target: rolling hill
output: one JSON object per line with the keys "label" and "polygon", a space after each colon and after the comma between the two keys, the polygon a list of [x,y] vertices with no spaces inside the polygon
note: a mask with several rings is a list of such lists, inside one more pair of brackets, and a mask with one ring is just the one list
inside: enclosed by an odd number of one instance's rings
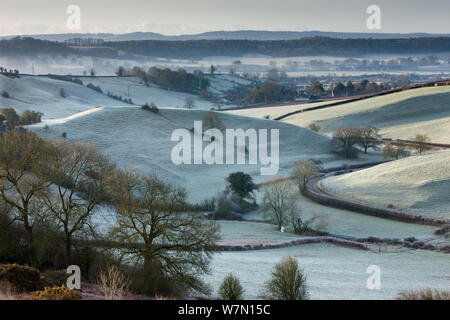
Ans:
{"label": "rolling hill", "polygon": [[414,156],[383,164],[370,168],[339,176],[330,177],[322,180],[321,185],[328,192],[350,198],[360,200],[380,206],[385,207],[389,204],[393,204],[398,209],[403,209],[412,214],[420,214],[437,218],[450,219],[450,151],[442,151],[419,156]]}
{"label": "rolling hill", "polygon": [[[47,76],[20,76],[20,78],[10,78],[0,74],[0,89],[7,92],[12,98],[4,98],[0,96],[0,108],[13,107],[19,112],[28,109],[44,113],[43,119],[56,119],[66,117],[99,106],[114,106],[126,103],[114,99],[107,96],[108,91],[115,95],[119,95],[125,98],[130,97],[135,104],[141,105],[147,102],[153,102],[159,107],[183,108],[187,97],[192,95],[186,93],[164,90],[154,85],[146,86],[136,77],[76,77],[82,80],[83,85],[68,81],[53,79]],[[208,110],[214,105],[210,102],[205,100],[196,95],[196,108]],[[230,79],[224,80],[217,78],[215,82],[215,91],[219,91],[222,85],[229,86]],[[90,83],[101,88],[102,94],[85,86]],[[59,93],[62,88],[68,97],[64,98]]]}
{"label": "rolling hill", "polygon": [[[328,108],[300,113],[287,117],[282,121],[307,128],[312,122],[321,127],[321,132],[331,136],[336,129],[352,126],[361,127],[372,125],[381,129],[380,133],[385,137],[396,139],[409,139],[419,133],[429,135],[433,143],[450,143],[450,86],[442,86],[413,89],[400,92],[344,104]],[[257,114],[263,114],[264,110],[259,110]]]}
{"label": "rolling hill", "polygon": [[[207,112],[197,110],[163,109],[157,114],[142,110],[138,107],[102,107],[67,119],[48,121],[30,127],[46,137],[58,138],[65,132],[69,140],[80,140],[94,143],[104,153],[108,155],[119,165],[123,167],[127,166],[138,169],[144,172],[152,172],[177,183],[188,187],[189,197],[194,201],[199,201],[215,195],[226,186],[225,178],[232,172],[239,171],[247,172],[255,178],[256,182],[260,182],[271,177],[260,175],[260,165],[192,165],[186,164],[176,165],[171,162],[171,150],[177,143],[170,140],[173,130],[181,128],[192,129],[196,120],[201,121]],[[230,129],[247,128],[262,129],[279,129],[280,140],[279,145],[280,162],[278,175],[289,175],[291,168],[291,163],[301,158],[313,158],[323,167],[342,165],[343,161],[330,151],[330,141],[328,137],[303,128],[279,122],[222,114],[218,114],[225,128]],[[374,157],[369,156],[355,161],[360,162],[375,161]],[[250,154],[257,145],[248,148]],[[270,139],[270,130],[267,135]],[[242,149],[235,152],[244,152]],[[269,142],[268,150],[271,151]]]}

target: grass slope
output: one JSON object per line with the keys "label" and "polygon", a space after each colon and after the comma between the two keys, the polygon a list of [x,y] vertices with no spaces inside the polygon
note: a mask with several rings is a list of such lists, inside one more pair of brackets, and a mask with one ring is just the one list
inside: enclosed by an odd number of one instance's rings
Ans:
{"label": "grass slope", "polygon": [[334,107],[297,114],[286,118],[282,121],[300,126],[306,127],[312,123],[316,123],[322,128],[321,132],[330,135],[337,129],[350,126],[363,127],[369,125],[373,125],[381,129],[381,133],[386,137],[408,139],[419,133],[428,134],[433,142],[440,143],[450,143],[450,86],[443,86],[414,89],[345,104]]}
{"label": "grass slope", "polygon": [[450,219],[450,151],[442,151],[419,156],[414,156],[383,164],[367,169],[339,176],[330,177],[322,181],[322,186],[328,191],[383,206],[392,204],[414,214],[423,214],[434,217]]}
{"label": "grass slope", "polygon": [[[70,140],[80,140],[94,143],[103,152],[108,155],[121,166],[126,166],[135,168],[145,172],[153,172],[168,179],[188,187],[190,198],[197,201],[213,196],[225,187],[225,179],[230,172],[243,171],[253,175],[257,183],[271,177],[260,175],[260,165],[189,165],[183,164],[177,166],[171,162],[171,150],[178,143],[169,141],[173,130],[181,128],[192,129],[194,124],[194,120],[202,120],[206,112],[197,110],[161,109],[158,115],[135,107],[105,107],[96,109],[92,112],[53,123],[49,122],[32,127],[45,137],[60,137],[64,131]],[[314,158],[325,166],[329,163],[335,165],[339,160],[330,150],[329,138],[306,129],[278,122],[241,117],[223,114],[219,114],[224,126],[231,129],[243,128],[266,129],[280,129],[280,169],[277,175],[288,175],[291,169],[291,163],[301,158]],[[48,129],[42,126],[48,124]]]}
{"label": "grass slope", "polygon": [[[38,111],[44,114],[43,119],[56,119],[70,116],[77,113],[85,111],[97,106],[108,106],[127,105],[126,103],[113,99],[107,96],[108,91],[113,94],[128,98],[128,94],[135,104],[141,105],[147,102],[153,102],[159,107],[184,108],[186,96],[194,96],[196,100],[196,105],[195,109],[208,110],[214,107],[212,103],[202,99],[198,96],[186,93],[164,90],[152,85],[146,86],[136,77],[77,77],[82,80],[84,85],[80,85],[72,82],[57,80],[44,76],[35,77],[31,76],[22,76],[12,79],[0,74],[0,90],[7,91],[12,98],[4,98],[0,96],[0,108],[9,107],[15,108],[19,113],[27,109]],[[225,90],[229,85],[230,79],[222,80],[219,76],[215,82],[216,90],[219,90],[223,84]],[[102,88],[103,94],[86,87],[90,83]],[[62,88],[67,94],[66,99],[59,96]]]}
{"label": "grass slope", "polygon": [[[450,290],[449,279],[450,269],[449,258],[447,254],[418,250],[407,250],[391,252],[382,251],[378,252],[366,251],[340,247],[327,244],[311,244],[271,250],[262,250],[239,252],[226,252],[214,255],[212,267],[212,274],[204,278],[212,287],[215,293],[226,275],[231,272],[240,279],[245,290],[244,299],[255,299],[260,295],[263,284],[269,279],[273,266],[280,261],[282,257],[291,256],[297,259],[300,267],[304,269],[307,277],[307,282],[312,299],[392,299],[396,297],[399,291],[403,290],[429,287]],[[366,286],[367,279],[370,275],[365,272],[370,265],[377,265],[381,271],[381,290],[369,290]]]}
{"label": "grass slope", "polygon": [[320,106],[325,105],[331,103],[337,102],[338,100],[328,101],[308,103],[295,104],[282,106],[264,107],[241,109],[226,111],[225,112],[233,114],[238,115],[257,118],[264,118],[268,116],[270,119],[274,119],[280,116],[307,108]]}

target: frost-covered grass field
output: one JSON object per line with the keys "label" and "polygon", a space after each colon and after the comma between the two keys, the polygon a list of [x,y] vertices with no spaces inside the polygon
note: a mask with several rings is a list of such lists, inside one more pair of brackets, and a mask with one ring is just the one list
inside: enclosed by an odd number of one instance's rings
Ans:
{"label": "frost-covered grass field", "polygon": [[418,133],[430,135],[432,142],[438,143],[450,143],[450,86],[440,86],[414,89],[349,103],[329,108],[301,113],[283,119],[285,122],[305,127],[315,123],[321,127],[321,132],[330,135],[337,129],[352,126],[361,127],[372,125],[381,129],[380,133],[385,137],[405,139],[409,139]]}
{"label": "frost-covered grass field", "polygon": [[[307,220],[316,217],[320,217],[320,225],[323,229],[319,230],[327,232],[335,236],[354,238],[365,238],[372,237],[394,239],[403,239],[409,237],[415,237],[421,240],[425,240],[433,238],[433,233],[434,227],[424,225],[408,223],[384,219],[341,209],[334,208],[321,205],[310,200],[299,194],[299,207],[301,211],[302,218]],[[252,221],[265,221],[264,212],[257,211],[244,215],[244,219]]]}
{"label": "frost-covered grass field", "polygon": [[[231,272],[239,278],[246,291],[244,295],[246,299],[254,299],[260,296],[261,289],[265,281],[269,279],[273,266],[286,256],[292,256],[298,259],[300,267],[304,269],[307,276],[307,281],[312,299],[394,299],[401,290],[425,288],[429,287],[450,290],[450,260],[447,254],[419,250],[384,251],[378,252],[339,247],[327,244],[310,244],[279,249],[233,252],[226,252],[214,255],[211,274],[204,279],[212,286],[215,294],[224,277]],[[369,275],[365,272],[370,265],[377,265],[381,271],[381,290],[367,290],[366,282]]]}
{"label": "frost-covered grass field", "polygon": [[[204,110],[209,110],[213,107],[213,103],[205,100],[199,96],[186,93],[164,90],[154,85],[146,86],[137,77],[88,77],[82,76],[76,77],[83,81],[83,85],[67,81],[52,79],[46,76],[21,76],[17,78],[9,78],[0,74],[0,88],[8,93],[12,98],[0,97],[0,108],[9,107],[14,107],[18,113],[27,109],[43,112],[43,119],[56,119],[70,116],[77,113],[85,111],[97,106],[109,106],[126,105],[126,103],[113,99],[107,96],[108,91],[112,94],[126,98],[131,98],[136,105],[153,102],[159,107],[168,108],[184,108],[186,97],[193,96],[196,100],[195,109]],[[239,83],[247,83],[242,78],[225,75],[210,76],[213,90],[217,93],[228,90]],[[90,83],[100,87],[104,94],[86,87]],[[60,93],[62,88],[68,97],[63,98]]]}
{"label": "frost-covered grass field", "polygon": [[[183,109],[186,94],[144,86],[137,78],[97,77],[80,77],[85,84],[92,83],[101,87],[103,91],[128,97],[128,90],[134,103],[155,102],[160,109],[158,115],[134,106],[116,106],[121,103],[79,84],[42,77],[24,77],[11,79],[0,76],[0,86],[12,95],[11,99],[0,98],[0,107],[12,106],[19,111],[30,109],[44,112],[44,122],[27,127],[48,138],[61,138],[64,132],[69,140],[91,142],[121,167],[131,167],[146,173],[152,173],[187,188],[189,201],[194,203],[215,196],[226,187],[225,179],[231,172],[242,171],[250,174],[257,184],[271,178],[260,174],[261,165],[175,165],[170,158],[172,149],[177,143],[170,140],[174,129],[193,129],[194,121],[202,120],[212,103],[197,98],[197,108],[193,110]],[[312,299],[391,299],[401,290],[428,287],[450,289],[450,266],[448,254],[381,245],[381,252],[358,250],[326,244],[309,244],[280,249],[216,253],[213,258],[212,274],[205,278],[216,291],[225,274],[231,272],[239,277],[246,291],[245,298],[258,298],[263,282],[269,278],[272,266],[285,256],[295,256],[307,275]],[[305,158],[312,158],[323,168],[377,161],[381,158],[379,154],[363,155],[357,160],[345,160],[330,151],[330,136],[302,128],[316,121],[328,135],[335,126],[346,125],[350,121],[361,121],[354,125],[362,126],[367,116],[372,117],[386,134],[390,129],[403,130],[409,135],[410,126],[422,127],[432,138],[445,130],[448,109],[442,101],[449,102],[450,87],[435,88],[418,89],[317,111],[303,113],[287,119],[290,123],[261,119],[268,114],[271,119],[285,113],[324,103],[240,110],[217,113],[226,129],[269,129],[280,129],[280,167],[277,175],[285,177],[290,174],[292,162]],[[383,204],[391,203],[422,214],[448,217],[450,204],[449,192],[450,151],[408,158],[325,180],[324,186],[337,193]],[[371,237],[397,239],[413,237],[428,243],[448,245],[448,239],[433,237],[434,227],[388,220],[319,205],[299,195],[302,218],[321,216],[322,230],[342,238],[364,238]],[[245,214],[246,221],[219,221],[222,238],[219,243],[225,245],[277,244],[299,239],[298,235],[279,232],[271,223],[263,223],[262,211]],[[370,264],[381,267],[382,290],[368,290],[366,269]],[[239,83],[238,77],[211,75],[212,88],[218,92],[230,88]],[[106,208],[99,214],[98,221],[105,229],[111,221],[113,212]],[[59,95],[60,88],[64,88],[69,97],[63,99]],[[383,122],[379,120],[385,112],[393,112]],[[257,192],[257,202],[261,204],[261,193]],[[429,106],[426,112],[419,111],[425,105]],[[249,146],[248,154],[252,152],[255,146]],[[246,151],[234,149],[237,154]]]}
{"label": "frost-covered grass field", "polygon": [[294,240],[299,239],[299,236],[294,234],[281,232],[277,230],[276,226],[268,223],[256,222],[248,222],[244,221],[240,222],[234,221],[218,221],[221,231],[221,237],[220,244],[229,245],[246,245],[269,244],[285,243]]}
{"label": "frost-covered grass field", "polygon": [[373,203],[384,207],[390,204],[405,209],[409,212],[435,217],[450,219],[450,151],[442,151],[419,156],[414,156],[383,164],[367,169],[339,176],[330,177],[321,181],[325,190],[348,197]]}
{"label": "frost-covered grass field", "polygon": [[[269,119],[274,119],[285,114],[301,110],[307,108],[319,106],[324,105],[331,103],[330,101],[319,102],[298,104],[287,105],[283,106],[265,107],[255,108],[241,109],[226,111],[228,113],[244,116],[258,118],[264,118],[269,117]],[[339,100],[335,100],[332,102],[336,102]]]}
{"label": "frost-covered grass field", "polygon": [[[86,87],[72,82],[56,80],[45,77],[34,77],[22,76],[21,78],[13,79],[0,75],[0,86],[1,90],[5,90],[12,98],[6,98],[0,97],[0,108],[12,107],[19,113],[27,109],[38,111],[43,113],[43,119],[52,119],[65,117],[88,110],[98,105],[107,106],[117,105],[118,102],[104,95]],[[63,99],[60,94],[60,89],[64,89],[68,96]]]}
{"label": "frost-covered grass field", "polygon": [[[256,182],[262,182],[271,176],[261,176],[260,171],[261,165],[209,165],[205,164],[197,165],[182,164],[176,166],[171,159],[171,150],[177,143],[170,140],[172,132],[176,129],[184,128],[189,130],[193,128],[195,120],[201,121],[207,112],[198,110],[160,109],[159,113],[155,114],[137,107],[105,107],[96,109],[92,112],[60,121],[49,121],[30,127],[46,137],[59,138],[65,132],[69,140],[80,140],[93,143],[104,153],[120,166],[128,166],[148,173],[151,172],[187,187],[190,200],[198,201],[214,196],[226,186],[225,178],[232,172],[243,171],[252,175]],[[286,176],[291,172],[291,163],[302,158],[312,158],[320,161],[323,167],[339,165],[343,161],[330,151],[330,138],[307,129],[280,122],[242,117],[220,113],[219,117],[227,129],[278,129],[280,137],[279,148],[280,161],[278,175]],[[357,161],[361,162],[379,160],[376,156],[363,158]],[[249,154],[258,146],[249,146]],[[243,149],[234,152],[245,152]],[[271,150],[270,142],[267,150]]]}
{"label": "frost-covered grass field", "polygon": [[[115,95],[119,95],[123,97],[130,97],[135,104],[141,105],[147,102],[149,103],[154,102],[158,107],[175,108],[184,108],[186,97],[191,96],[195,97],[196,101],[196,109],[204,110],[208,110],[213,107],[213,103],[205,100],[196,95],[180,92],[164,90],[152,84],[147,86],[139,79],[135,77],[79,77],[86,85],[90,83],[100,87],[106,95],[108,91]],[[116,100],[116,105],[123,104]]]}

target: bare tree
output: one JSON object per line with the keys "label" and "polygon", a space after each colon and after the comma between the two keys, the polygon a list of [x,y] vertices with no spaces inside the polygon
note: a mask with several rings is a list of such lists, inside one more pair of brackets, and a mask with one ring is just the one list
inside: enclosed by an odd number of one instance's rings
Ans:
{"label": "bare tree", "polygon": [[417,134],[414,138],[410,139],[414,142],[414,149],[420,154],[421,154],[430,149],[429,145],[428,145],[431,141],[431,139],[425,134]]}
{"label": "bare tree", "polygon": [[319,174],[319,171],[311,159],[305,159],[294,163],[293,168],[292,175],[295,182],[299,188],[300,191],[303,191],[305,189],[307,182],[308,182]]}
{"label": "bare tree", "polygon": [[341,154],[347,158],[356,158],[356,153],[355,146],[360,143],[361,139],[361,130],[357,128],[349,127],[347,128],[343,128],[339,129],[333,134],[332,145],[335,151]]}
{"label": "bare tree", "polygon": [[184,106],[186,107],[184,108],[190,109],[194,108],[196,104],[196,101],[194,97],[193,96],[189,96],[187,97],[186,97]]}
{"label": "bare tree", "polygon": [[263,208],[267,215],[277,226],[279,230],[289,221],[289,217],[295,212],[299,210],[298,203],[298,195],[294,188],[294,184],[289,180],[284,180],[278,179],[271,182],[264,186],[263,206]]}
{"label": "bare tree", "polygon": [[117,211],[115,226],[111,231],[112,238],[123,245],[118,250],[123,258],[127,258],[135,263],[143,262],[144,268],[151,268],[158,264],[165,275],[170,277],[186,288],[193,289],[203,292],[207,291],[201,279],[202,274],[209,271],[209,264],[212,253],[216,246],[216,242],[219,238],[218,233],[218,227],[214,222],[197,219],[193,214],[186,213],[181,210],[185,204],[186,190],[164,181],[152,175],[148,176],[142,176],[132,171],[128,170],[123,172],[117,171],[114,188],[115,207]]}
{"label": "bare tree", "polygon": [[17,221],[23,223],[28,239],[28,243],[32,248],[33,240],[33,232],[36,222],[43,218],[45,213],[45,209],[42,197],[42,193],[46,192],[50,186],[50,181],[45,177],[46,167],[51,154],[49,146],[46,142],[35,134],[27,131],[20,130],[13,130],[5,135],[0,135],[0,196],[12,217],[11,223]]}
{"label": "bare tree", "polygon": [[48,175],[55,185],[53,189],[43,193],[46,207],[49,213],[61,228],[64,234],[67,264],[71,264],[71,252],[73,241],[73,237],[89,225],[89,221],[101,202],[107,198],[108,176],[113,171],[113,167],[109,162],[107,158],[98,152],[94,145],[79,142],[75,144],[59,140],[53,142],[53,155],[49,163],[49,168]]}
{"label": "bare tree", "polygon": [[360,132],[360,139],[358,143],[364,150],[365,153],[367,154],[368,149],[371,148],[374,150],[379,150],[379,146],[381,145],[381,136],[379,133],[379,129],[373,126],[367,126],[364,128],[360,129],[359,134]]}

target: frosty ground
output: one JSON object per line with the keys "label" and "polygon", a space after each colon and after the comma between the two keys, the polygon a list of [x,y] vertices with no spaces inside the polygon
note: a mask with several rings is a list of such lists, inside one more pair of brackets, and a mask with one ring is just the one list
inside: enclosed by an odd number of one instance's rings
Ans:
{"label": "frosty ground", "polygon": [[[45,137],[59,138],[65,133],[70,141],[80,140],[93,143],[121,167],[131,167],[147,173],[153,173],[186,187],[189,201],[195,203],[214,196],[225,188],[227,174],[237,171],[248,172],[258,184],[270,178],[259,175],[259,165],[174,165],[170,158],[171,150],[174,145],[170,140],[171,133],[178,128],[192,129],[195,120],[202,120],[212,104],[197,97],[197,108],[193,110],[182,109],[187,94],[163,90],[154,86],[146,87],[135,78],[99,77],[82,77],[83,82],[100,86],[104,91],[131,97],[136,104],[154,101],[160,109],[158,114],[143,110],[138,106],[126,105],[84,86],[43,77],[26,77],[11,79],[0,76],[0,86],[9,92],[13,98],[0,100],[1,107],[13,107],[17,110],[31,109],[45,113],[43,123],[28,127]],[[312,299],[387,299],[395,297],[400,290],[429,287],[449,289],[450,259],[448,254],[393,246],[371,247],[366,251],[325,244],[309,244],[279,249],[216,253],[213,258],[212,275],[205,277],[215,291],[227,272],[232,272],[240,278],[246,291],[245,298],[257,298],[263,282],[269,278],[271,269],[282,257],[289,255],[296,256],[307,275]],[[414,133],[428,133],[434,142],[449,143],[449,86],[413,90],[346,104],[328,109],[302,113],[286,118],[285,122],[262,119],[267,115],[272,119],[282,114],[302,109],[304,105],[248,109],[218,114],[226,128],[280,129],[280,176],[286,177],[290,174],[292,162],[305,158],[312,158],[320,168],[327,169],[382,160],[380,153],[374,152],[354,160],[342,159],[330,150],[330,135],[335,128],[355,123],[359,126],[370,124],[379,125],[384,135],[395,138],[408,138]],[[351,192],[352,185],[358,185],[358,197],[369,200],[396,203],[400,200],[405,202],[405,208],[417,207],[430,213],[448,217],[448,175],[450,162],[446,152],[419,157],[413,157],[331,179],[324,184],[342,195]],[[374,237],[401,240],[410,236],[427,242],[439,241],[433,233],[436,227],[388,220],[319,205],[299,195],[301,211],[305,218],[319,215],[324,217],[325,232],[337,237],[352,239]],[[297,235],[279,232],[272,224],[266,222],[261,210],[244,215],[245,221],[220,221],[223,245],[277,244],[299,239]],[[382,290],[367,290],[366,285],[368,265],[377,265],[381,268]],[[239,80],[227,77],[213,83],[215,90],[222,90]],[[319,134],[305,128],[314,122],[323,128]],[[67,99],[58,96],[61,87],[68,93]],[[403,187],[393,184],[393,179],[404,179]]]}

